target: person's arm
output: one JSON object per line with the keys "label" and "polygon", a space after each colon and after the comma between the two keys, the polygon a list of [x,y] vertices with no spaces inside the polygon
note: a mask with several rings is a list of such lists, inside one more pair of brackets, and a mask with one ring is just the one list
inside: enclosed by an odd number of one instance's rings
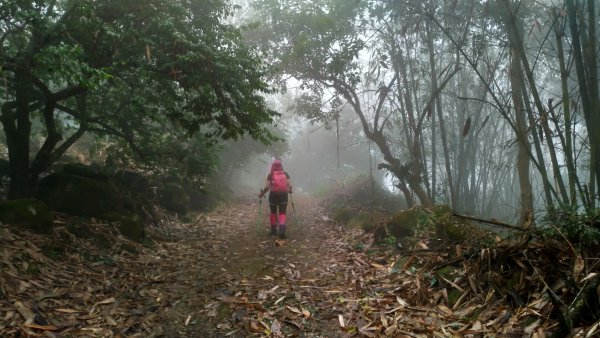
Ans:
{"label": "person's arm", "polygon": [[264,188],[260,190],[259,198],[262,198],[267,191],[268,191],[270,186],[270,181],[268,177],[267,179]]}
{"label": "person's arm", "polygon": [[287,180],[288,188],[288,192],[291,193],[292,193],[292,186],[291,179],[288,178]]}

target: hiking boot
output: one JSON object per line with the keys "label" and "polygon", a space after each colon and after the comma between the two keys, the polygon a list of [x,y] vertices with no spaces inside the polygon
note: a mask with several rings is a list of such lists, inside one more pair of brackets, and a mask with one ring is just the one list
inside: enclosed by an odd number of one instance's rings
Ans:
{"label": "hiking boot", "polygon": [[285,224],[279,226],[279,237],[283,239],[287,238],[286,237],[285,232],[285,228],[286,228]]}
{"label": "hiking boot", "polygon": [[271,225],[271,228],[270,235],[273,236],[277,235],[277,225]]}

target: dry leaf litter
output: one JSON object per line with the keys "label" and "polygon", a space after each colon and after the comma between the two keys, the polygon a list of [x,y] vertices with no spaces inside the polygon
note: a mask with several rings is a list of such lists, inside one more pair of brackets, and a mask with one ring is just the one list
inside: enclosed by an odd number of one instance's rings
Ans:
{"label": "dry leaf litter", "polygon": [[[33,234],[8,225],[0,225],[0,337],[389,337],[548,337],[557,328],[556,313],[571,305],[561,300],[574,299],[575,293],[596,277],[598,259],[574,255],[569,246],[559,242],[539,244],[532,241],[499,241],[489,246],[452,245],[443,250],[429,250],[427,237],[423,236],[414,247],[403,250],[373,246],[371,237],[361,231],[339,227],[329,219],[315,201],[300,198],[291,213],[287,240],[269,238],[267,228],[267,208],[264,204],[259,223],[257,200],[246,200],[234,205],[223,205],[213,212],[197,215],[192,222],[184,223],[163,215],[162,226],[148,228],[150,240],[144,244],[131,242],[118,235],[115,223],[57,215],[52,236]],[[571,336],[590,337],[598,333],[598,323],[590,322],[573,328]],[[575,285],[565,285],[560,276],[572,272]],[[452,267],[452,273],[445,275],[434,273],[444,267]],[[109,244],[103,248],[97,243],[98,233]],[[73,228],[88,231],[87,235],[73,235]]]}

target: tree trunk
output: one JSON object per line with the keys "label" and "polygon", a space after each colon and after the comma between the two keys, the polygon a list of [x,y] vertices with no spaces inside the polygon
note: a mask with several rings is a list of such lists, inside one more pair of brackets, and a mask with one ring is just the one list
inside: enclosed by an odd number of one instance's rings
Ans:
{"label": "tree trunk", "polygon": [[[518,23],[516,13],[512,12],[512,7],[507,0],[505,0],[507,12],[507,17],[506,22],[511,46],[515,49],[516,55],[520,60],[520,70],[524,70],[529,86],[530,91],[536,108],[542,119],[547,116],[547,112],[540,98],[534,76],[526,54]],[[555,180],[560,189],[563,202],[568,202],[568,196],[560,172],[552,138],[546,134],[546,138],[554,172]],[[544,178],[544,189],[547,191],[551,189],[552,184],[548,179],[544,163],[542,163],[543,157],[538,156],[538,163],[536,163],[538,169]],[[529,101],[526,95],[526,88],[524,79],[520,76],[522,80],[521,86],[523,94],[523,99],[530,113],[528,114],[533,114]],[[552,200],[547,197],[547,205],[551,213],[553,208]]]}
{"label": "tree trunk", "polygon": [[597,21],[595,7],[596,0],[588,0],[588,16],[587,29],[588,27],[587,41],[584,46],[584,55],[587,65],[587,72],[589,75],[589,91],[591,107],[590,116],[590,120],[588,128],[588,134],[590,134],[591,162],[590,168],[591,172],[590,183],[593,187],[595,179],[596,188],[592,190],[595,202],[597,199],[597,194],[600,193],[600,135],[597,130],[600,130],[600,95],[598,81],[596,39],[596,29]]}
{"label": "tree trunk", "polygon": [[505,17],[510,47],[511,62],[510,73],[510,80],[512,91],[512,96],[515,113],[517,145],[518,145],[517,162],[517,171],[519,179],[520,195],[520,218],[519,222],[523,227],[527,227],[531,225],[533,221],[533,196],[529,170],[530,164],[530,152],[527,132],[526,113],[524,109],[522,83],[523,83],[521,63],[521,59],[519,55],[516,26],[514,14],[512,15],[512,7],[508,0],[503,0],[509,14]]}
{"label": "tree trunk", "polygon": [[[438,95],[435,100],[435,104],[431,105],[432,114],[434,117],[437,112],[439,124],[441,140],[444,152],[444,156],[446,173],[450,194],[451,208],[458,208],[457,199],[457,193],[453,178],[451,164],[450,154],[443,115],[441,104],[441,100]],[[432,93],[437,92],[438,88],[434,55],[433,37],[432,37],[430,24],[427,24],[427,43],[429,51],[431,90]],[[435,134],[432,134],[432,138],[435,139]],[[436,125],[433,122],[432,127]],[[435,181],[434,184],[434,189],[435,187]]]}
{"label": "tree trunk", "polygon": [[[598,153],[600,149],[600,142],[598,142],[600,135],[596,132],[600,127],[598,120],[599,113],[597,85],[591,81],[596,81],[595,72],[589,74],[590,70],[596,67],[596,62],[594,56],[589,54],[589,49],[586,50],[585,60],[582,50],[580,35],[585,36],[585,32],[580,30],[578,26],[576,6],[573,0],[567,0],[567,14],[569,21],[573,47],[573,52],[583,111],[590,142],[590,171],[589,200],[588,209],[594,208],[594,202],[597,189],[595,184],[600,184],[600,157]],[[593,8],[593,0],[587,3]],[[595,76],[589,79],[585,74]],[[595,29],[591,28],[591,33],[595,34]],[[589,40],[594,40],[595,36],[589,38]]]}
{"label": "tree trunk", "polygon": [[[562,95],[564,120],[564,126],[565,134],[563,143],[563,147],[565,156],[565,162],[568,172],[569,192],[571,204],[576,206],[576,189],[577,175],[576,166],[574,161],[572,141],[572,125],[570,107],[570,102],[568,80],[568,74],[564,55],[564,51],[562,42],[562,38],[564,34],[564,30],[559,25],[558,14],[555,8],[554,12],[555,24],[554,29],[557,48],[557,53],[560,69]],[[562,135],[560,128],[556,128],[560,135]],[[553,111],[550,106],[550,111],[552,114]]]}
{"label": "tree trunk", "polygon": [[32,193],[29,177],[29,155],[31,124],[29,117],[30,93],[32,93],[30,75],[26,64],[18,61],[15,71],[15,79],[16,83],[15,87],[16,105],[12,110],[8,104],[2,112],[2,121],[6,136],[10,167],[10,181],[7,199],[13,199],[31,197]]}
{"label": "tree trunk", "polygon": [[407,208],[409,208],[409,209],[415,206],[416,204],[410,191],[406,186],[407,185],[403,183],[399,183],[396,185],[401,192],[402,192],[405,197],[407,204]]}
{"label": "tree trunk", "polygon": [[523,105],[519,78],[521,75],[520,62],[514,50],[512,56],[513,60],[511,63],[511,85],[513,92],[513,99],[516,117],[518,151],[517,158],[517,169],[519,177],[520,195],[520,224],[527,228],[533,221],[533,198],[532,187],[530,179],[530,170],[529,145],[527,135],[527,127]]}
{"label": "tree trunk", "polygon": [[[421,128],[417,126],[414,107],[410,95],[407,91],[409,87],[407,72],[405,66],[406,61],[401,50],[398,50],[396,54],[397,58],[394,62],[397,73],[403,84],[406,91],[404,96],[405,100],[406,112],[408,117],[409,129],[412,133],[411,138],[412,144],[409,148],[412,164],[410,168],[408,176],[406,177],[408,185],[415,193],[418,197],[422,205],[426,207],[434,205],[431,198],[423,188],[421,176],[423,171],[423,165],[422,154],[420,150],[421,145]],[[393,159],[390,149],[386,146],[385,150]],[[383,135],[380,133],[375,138],[380,138],[384,141]],[[378,140],[373,141],[378,145]],[[384,158],[387,159],[384,151]]]}
{"label": "tree trunk", "polygon": [[[531,107],[528,107],[527,112],[529,123],[532,126],[531,131],[531,135],[536,153],[538,159],[540,176],[542,176],[543,185],[543,189],[545,197],[546,207],[549,211],[553,211],[553,196],[551,192],[551,188],[547,173],[543,151],[541,146],[540,137],[538,137],[538,131],[533,114]],[[527,103],[525,94],[523,100]]]}
{"label": "tree trunk", "polygon": [[[566,205],[570,204],[569,197],[564,181],[562,177],[554,143],[552,135],[553,133],[550,128],[548,120],[548,115],[549,115],[547,111],[543,111],[540,120],[542,128],[543,129],[551,159],[552,166],[554,173],[555,179],[561,194],[562,203]],[[549,110],[552,105],[552,101],[550,98],[549,103]]]}

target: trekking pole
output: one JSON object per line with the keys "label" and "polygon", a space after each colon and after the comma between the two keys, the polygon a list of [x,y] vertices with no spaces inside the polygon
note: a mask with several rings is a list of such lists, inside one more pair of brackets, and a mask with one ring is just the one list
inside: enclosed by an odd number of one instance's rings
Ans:
{"label": "trekking pole", "polygon": [[256,229],[257,234],[260,233],[260,223],[261,219],[262,203],[262,198],[263,197],[259,198],[258,216],[257,222]]}
{"label": "trekking pole", "polygon": [[298,227],[298,221],[296,212],[294,203],[292,198],[292,194],[290,193],[289,195],[292,208],[294,216],[294,221],[296,226]]}

